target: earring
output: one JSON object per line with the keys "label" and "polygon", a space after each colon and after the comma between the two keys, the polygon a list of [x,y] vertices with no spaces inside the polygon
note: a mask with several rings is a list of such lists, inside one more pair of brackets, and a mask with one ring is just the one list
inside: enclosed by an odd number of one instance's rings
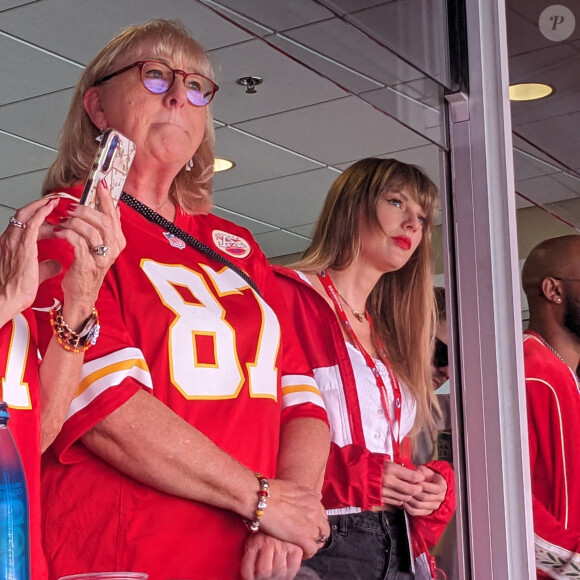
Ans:
{"label": "earring", "polygon": [[99,142],[103,139],[102,138],[104,131],[104,123],[101,121],[99,124],[98,131],[99,129],[100,133],[95,139],[95,141]]}
{"label": "earring", "polygon": [[192,157],[187,163],[185,167],[185,169],[188,173],[189,172],[193,169],[194,165],[194,162]]}
{"label": "earring", "polygon": [[556,300],[557,303],[560,304],[562,300],[560,300],[562,299],[558,297]]}

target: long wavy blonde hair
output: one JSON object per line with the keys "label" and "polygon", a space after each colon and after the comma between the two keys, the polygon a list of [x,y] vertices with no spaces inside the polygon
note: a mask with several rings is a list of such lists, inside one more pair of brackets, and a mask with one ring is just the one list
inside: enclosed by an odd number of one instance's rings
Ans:
{"label": "long wavy blonde hair", "polygon": [[[143,51],[161,55],[173,55],[196,63],[197,71],[213,79],[213,71],[208,58],[202,47],[191,37],[183,25],[176,21],[157,19],[128,27],[106,45],[87,66],[77,83],[67,117],[60,133],[57,158],[49,169],[42,188],[43,194],[84,181],[88,176],[98,144],[95,139],[101,132],[92,122],[83,108],[83,94],[101,78],[115,71],[118,61],[127,55],[133,55],[137,61]],[[211,109],[208,105],[207,117],[203,140],[193,156],[193,168],[189,171],[181,170],[174,180],[170,192],[170,197],[187,212],[205,211],[211,206],[210,194],[213,171],[215,135]]]}
{"label": "long wavy blonde hair", "polygon": [[408,191],[421,207],[426,217],[421,242],[405,266],[395,271],[383,274],[368,297],[366,307],[373,321],[375,333],[386,349],[386,354],[396,374],[405,382],[417,402],[417,415],[412,435],[427,423],[433,424],[433,412],[438,413],[439,409],[432,387],[431,363],[436,315],[432,278],[431,234],[435,217],[438,211],[438,188],[419,167],[391,159],[366,158],[352,165],[332,184],[315,227],[312,242],[299,261],[290,267],[306,272],[313,273],[330,268],[340,270],[350,265],[359,254],[361,245],[361,229],[369,225],[380,227],[377,217],[377,203],[388,191]]}

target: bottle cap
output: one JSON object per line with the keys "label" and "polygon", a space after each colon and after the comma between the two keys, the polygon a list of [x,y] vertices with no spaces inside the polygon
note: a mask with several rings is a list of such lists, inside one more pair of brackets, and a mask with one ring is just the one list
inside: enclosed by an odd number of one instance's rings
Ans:
{"label": "bottle cap", "polygon": [[9,414],[6,403],[2,401],[0,401],[0,420],[8,420],[9,418]]}

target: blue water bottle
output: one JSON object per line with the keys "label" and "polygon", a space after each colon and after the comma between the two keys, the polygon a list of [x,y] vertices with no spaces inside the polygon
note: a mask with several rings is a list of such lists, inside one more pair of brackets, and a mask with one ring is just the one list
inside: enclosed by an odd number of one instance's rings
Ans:
{"label": "blue water bottle", "polygon": [[0,401],[0,579],[5,580],[30,580],[30,555],[28,502],[26,482],[21,459],[16,445],[7,425],[9,417],[6,403]]}

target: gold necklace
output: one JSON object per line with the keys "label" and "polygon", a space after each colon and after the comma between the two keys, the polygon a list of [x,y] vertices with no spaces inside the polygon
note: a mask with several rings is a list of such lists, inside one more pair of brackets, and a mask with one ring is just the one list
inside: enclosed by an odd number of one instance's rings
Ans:
{"label": "gold necklace", "polygon": [[339,296],[344,303],[349,309],[353,315],[357,318],[360,323],[364,322],[366,309],[362,312],[360,312],[351,307],[350,305],[338,290],[337,291]]}

